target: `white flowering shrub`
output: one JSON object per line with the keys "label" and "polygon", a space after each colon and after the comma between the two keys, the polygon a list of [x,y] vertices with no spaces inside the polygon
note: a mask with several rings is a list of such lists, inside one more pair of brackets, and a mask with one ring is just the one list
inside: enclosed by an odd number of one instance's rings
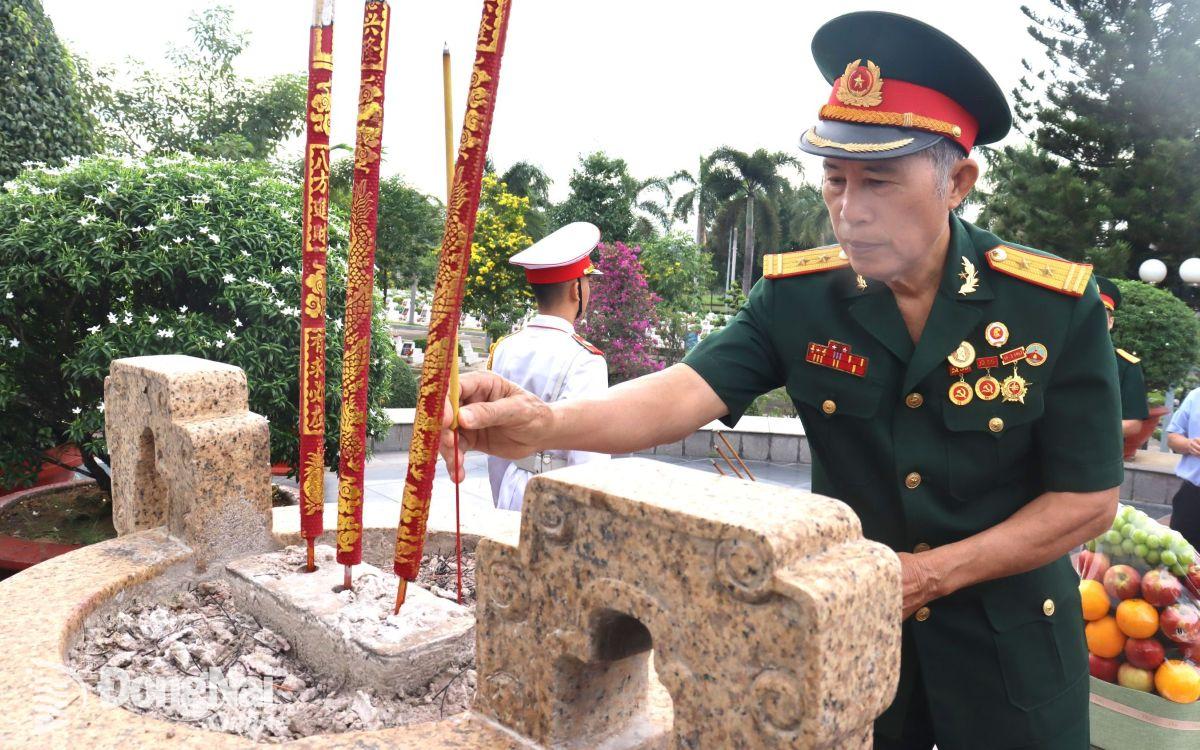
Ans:
{"label": "white flowering shrub", "polygon": [[[266,164],[181,158],[141,161],[96,156],[61,168],[30,168],[0,190],[0,485],[14,486],[30,480],[41,466],[43,450],[68,441],[78,444],[92,473],[101,471],[92,458],[106,456],[103,434],[103,381],[113,358],[178,353],[230,363],[246,370],[250,392],[250,408],[270,419],[272,461],[297,465],[301,232],[300,186]],[[335,213],[330,226],[327,361],[327,464],[336,467],[346,244],[346,222]],[[370,432],[379,437],[386,428],[382,397],[390,392],[394,357],[386,357],[390,344],[377,306],[372,350]]]}

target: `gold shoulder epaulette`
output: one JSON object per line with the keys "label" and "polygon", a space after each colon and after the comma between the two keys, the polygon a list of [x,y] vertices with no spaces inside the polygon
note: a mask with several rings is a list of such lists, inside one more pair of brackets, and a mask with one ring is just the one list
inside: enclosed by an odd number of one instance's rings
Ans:
{"label": "gold shoulder epaulette", "polygon": [[1140,362],[1140,358],[1132,354],[1125,350],[1120,348],[1115,348],[1118,355],[1132,364],[1136,364]]}
{"label": "gold shoulder epaulette", "polygon": [[498,346],[508,335],[500,336],[495,342],[493,342],[489,350],[488,358],[486,364],[486,369],[491,372],[495,353]]}
{"label": "gold shoulder epaulette", "polygon": [[986,252],[987,261],[992,269],[1042,287],[1072,296],[1079,297],[1085,292],[1092,273],[1092,264],[1078,263],[1042,255],[1031,251],[1004,245],[1000,245]]}
{"label": "gold shoulder epaulette", "polygon": [[826,271],[847,266],[849,262],[840,246],[835,245],[814,249],[766,255],[763,258],[763,274],[765,278],[775,279]]}

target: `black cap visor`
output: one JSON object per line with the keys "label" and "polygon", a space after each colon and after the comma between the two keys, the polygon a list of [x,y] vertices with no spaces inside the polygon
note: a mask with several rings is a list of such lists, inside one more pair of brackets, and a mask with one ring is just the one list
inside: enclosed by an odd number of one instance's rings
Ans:
{"label": "black cap visor", "polygon": [[801,135],[800,148],[807,153],[825,157],[859,160],[877,160],[895,158],[920,152],[931,147],[944,138],[941,135],[911,128],[903,128],[824,120]]}

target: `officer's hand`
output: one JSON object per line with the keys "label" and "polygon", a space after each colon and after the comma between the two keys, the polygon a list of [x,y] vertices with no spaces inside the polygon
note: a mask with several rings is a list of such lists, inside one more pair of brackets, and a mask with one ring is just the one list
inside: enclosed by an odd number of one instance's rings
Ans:
{"label": "officer's hand", "polygon": [[[461,390],[459,420],[458,466],[462,468],[466,450],[478,450],[498,457],[515,459],[530,455],[544,446],[543,441],[552,421],[550,409],[544,402],[513,383],[492,372],[475,372],[462,375],[460,382]],[[452,412],[447,402],[444,414],[440,450],[449,472],[456,482],[465,478],[465,470],[454,476],[454,460],[453,433],[450,429]]]}
{"label": "officer's hand", "polygon": [[902,619],[906,620],[918,609],[923,606],[935,597],[933,590],[934,580],[926,562],[925,553],[913,554],[899,551],[898,555],[901,565],[901,577],[903,596],[903,614]]}

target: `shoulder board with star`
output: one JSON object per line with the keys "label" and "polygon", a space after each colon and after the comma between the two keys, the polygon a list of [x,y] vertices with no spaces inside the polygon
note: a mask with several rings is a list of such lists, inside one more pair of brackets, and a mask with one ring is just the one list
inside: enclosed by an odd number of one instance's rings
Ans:
{"label": "shoulder board with star", "polygon": [[765,278],[774,279],[822,272],[844,267],[850,263],[838,244],[826,247],[799,251],[764,255],[763,260],[763,274]]}
{"label": "shoulder board with star", "polygon": [[602,350],[592,344],[578,334],[573,334],[572,338],[586,350],[589,352],[598,356],[603,356]]}
{"label": "shoulder board with star", "polygon": [[1006,245],[999,245],[986,253],[988,264],[993,270],[1060,293],[1076,297],[1082,296],[1092,275],[1092,264],[1073,262]]}
{"label": "shoulder board with star", "polygon": [[1115,348],[1116,352],[1119,356],[1132,364],[1137,364],[1140,362],[1140,358],[1125,350],[1120,348]]}

